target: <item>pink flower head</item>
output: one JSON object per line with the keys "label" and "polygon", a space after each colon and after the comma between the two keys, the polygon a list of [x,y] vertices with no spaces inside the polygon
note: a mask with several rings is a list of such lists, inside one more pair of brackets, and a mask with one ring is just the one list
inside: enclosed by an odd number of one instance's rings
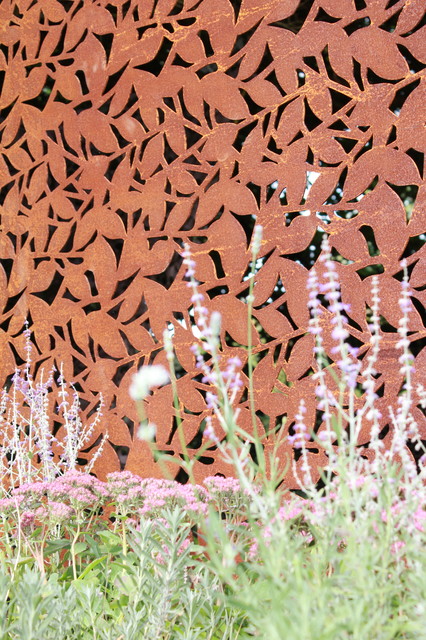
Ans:
{"label": "pink flower head", "polygon": [[24,511],[21,515],[20,519],[20,523],[22,528],[28,528],[33,526],[35,522],[36,516],[34,512],[28,511]]}
{"label": "pink flower head", "polygon": [[416,511],[413,516],[413,520],[414,526],[417,530],[423,532],[425,531],[426,523],[426,511],[422,508],[424,507],[419,507]]}

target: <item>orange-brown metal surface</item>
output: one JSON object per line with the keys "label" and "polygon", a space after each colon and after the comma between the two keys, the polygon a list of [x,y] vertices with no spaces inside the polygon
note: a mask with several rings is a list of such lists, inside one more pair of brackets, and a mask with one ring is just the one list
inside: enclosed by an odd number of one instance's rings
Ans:
{"label": "orange-brown metal surface", "polygon": [[[307,425],[315,425],[313,337],[308,333],[307,274],[318,259],[321,236],[327,233],[342,285],[343,302],[350,304],[350,331],[364,355],[371,345],[366,310],[371,303],[371,274],[379,273],[383,322],[382,351],[377,367],[384,435],[389,421],[387,406],[395,403],[402,382],[396,349],[402,256],[407,257],[414,310],[410,317],[410,338],[416,358],[415,382],[423,380],[426,361],[424,341],[426,194],[424,156],[426,149],[426,4],[421,0],[34,0],[4,0],[0,4],[0,77],[4,77],[0,100],[1,269],[0,365],[3,382],[25,358],[23,327],[27,319],[36,345],[35,361],[45,368],[63,361],[65,378],[78,384],[86,417],[105,394],[104,418],[92,442],[108,428],[109,442],[95,469],[100,476],[123,466],[144,476],[161,474],[144,443],[135,439],[136,413],[128,394],[131,377],[141,364],[165,363],[161,332],[172,325],[180,373],[178,385],[187,442],[195,456],[203,441],[200,425],[208,413],[203,396],[208,387],[201,382],[189,347],[193,342],[190,290],[186,285],[180,252],[187,241],[197,263],[197,273],[210,310],[219,310],[223,317],[222,340],[225,356],[236,355],[246,364],[247,327],[246,308],[249,243],[255,219],[265,228],[255,285],[254,350],[261,357],[254,374],[256,410],[272,428],[288,415],[284,429],[289,431],[301,397],[307,401]],[[174,427],[170,384],[152,395],[146,410],[158,427],[157,447],[179,455],[182,451]],[[229,471],[212,447],[195,465],[195,478]],[[243,389],[238,402],[241,423],[251,429],[247,400]],[[310,458],[315,467],[325,461],[312,443]],[[426,440],[426,422],[420,408],[414,411]],[[283,460],[295,454],[287,443],[280,450]],[[328,350],[330,317],[323,315]],[[368,444],[368,429],[361,434],[360,445]],[[290,471],[287,484],[295,485]]]}

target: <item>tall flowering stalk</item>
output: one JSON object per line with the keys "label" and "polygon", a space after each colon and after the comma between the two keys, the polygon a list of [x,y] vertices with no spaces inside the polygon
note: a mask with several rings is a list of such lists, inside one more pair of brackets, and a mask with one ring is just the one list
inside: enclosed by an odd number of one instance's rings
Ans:
{"label": "tall flowering stalk", "polygon": [[253,355],[252,332],[252,323],[254,298],[254,278],[256,270],[256,262],[260,251],[263,232],[263,227],[255,224],[251,249],[251,267],[249,277],[249,293],[247,299],[248,308],[247,313],[247,318],[248,324],[247,335],[248,347],[247,351],[248,357],[248,374],[249,396],[249,401],[257,462],[262,469],[264,468],[264,452],[258,432],[257,423],[257,418],[255,408],[254,392],[253,373]]}
{"label": "tall flowering stalk", "polygon": [[177,429],[179,440],[181,447],[184,461],[189,477],[190,482],[195,486],[195,480],[193,470],[194,460],[190,458],[183,429],[182,419],[178,394],[176,375],[174,365],[174,351],[173,346],[168,329],[165,329],[163,333],[163,341],[167,359],[169,365],[170,377],[172,387],[174,408],[175,408],[175,416],[177,423]]}
{"label": "tall flowering stalk", "polygon": [[[254,483],[256,477],[262,476],[266,483],[266,469],[262,438],[258,432],[254,401],[252,349],[252,320],[254,279],[257,257],[259,253],[263,231],[260,225],[255,226],[251,251],[252,256],[248,300],[248,350],[249,405],[253,426],[253,434],[248,433],[238,423],[239,409],[234,408],[235,402],[241,391],[243,385],[240,372],[242,364],[239,358],[229,358],[226,363],[222,363],[221,342],[221,316],[215,312],[209,314],[207,308],[203,305],[204,297],[199,291],[195,273],[196,264],[191,255],[189,246],[185,245],[183,256],[189,286],[192,290],[191,302],[194,306],[195,321],[201,341],[193,344],[191,349],[196,358],[196,366],[203,373],[202,382],[211,386],[211,390],[206,391],[206,403],[225,434],[225,438],[220,441],[215,432],[211,416],[207,416],[204,436],[217,447],[226,463],[231,465],[241,484],[242,489],[250,496],[253,512],[261,514],[264,521],[269,517],[269,507],[264,496],[260,497]],[[250,449],[254,445],[258,461],[255,465],[250,456]],[[275,457],[271,462],[271,469],[276,463]],[[277,500],[274,493],[273,501]]]}
{"label": "tall flowering stalk", "polygon": [[[104,403],[102,393],[100,397],[94,420],[89,425],[83,425],[80,415],[80,403],[78,393],[72,385],[70,385],[69,391],[63,375],[63,369],[61,365],[58,383],[60,387],[59,397],[61,398],[61,402],[58,407],[58,411],[61,411],[64,419],[65,435],[58,443],[59,447],[65,452],[61,456],[61,467],[65,470],[71,471],[75,469],[77,465],[79,452],[92,441],[96,426],[98,426],[102,417],[102,411]],[[102,454],[108,436],[107,432],[103,437],[96,451],[91,457],[88,463],[86,471],[89,474],[92,470],[95,462]],[[68,403],[67,398],[72,392],[72,402]]]}
{"label": "tall flowering stalk", "polygon": [[402,461],[406,483],[406,492],[410,491],[418,476],[416,465],[411,456],[407,451],[406,444],[407,438],[416,444],[414,449],[426,451],[422,443],[417,424],[412,414],[413,396],[412,375],[414,359],[409,349],[408,329],[409,325],[409,315],[412,310],[412,304],[410,298],[410,291],[406,261],[404,259],[401,264],[404,273],[401,285],[401,295],[399,303],[402,314],[398,324],[398,333],[399,339],[396,346],[402,352],[398,360],[400,367],[400,373],[404,379],[398,399],[398,404],[396,412],[391,407],[389,411],[394,431],[394,435],[388,455],[392,456],[397,455]]}
{"label": "tall flowering stalk", "polygon": [[[6,490],[39,479],[51,481],[60,474],[77,468],[79,451],[92,442],[95,429],[102,417],[103,400],[101,395],[95,416],[91,424],[85,425],[81,422],[79,397],[75,389],[66,383],[61,369],[58,379],[60,403],[54,409],[63,419],[64,436],[60,439],[54,436],[52,430],[53,417],[50,412],[50,399],[54,381],[54,367],[49,373],[46,380],[42,369],[38,381],[33,380],[31,373],[31,364],[32,348],[30,330],[27,325],[24,333],[26,341],[25,346],[27,355],[24,371],[16,370],[12,380],[11,390],[3,389],[0,396],[0,423],[1,433],[0,456],[0,478],[2,489]],[[91,471],[96,460],[101,455],[108,435],[105,434],[85,469],[87,473]],[[73,400],[68,402],[70,392]],[[63,453],[57,453],[62,449]]]}
{"label": "tall flowering stalk", "polygon": [[[187,268],[186,275],[188,279],[188,285],[192,290],[191,302],[193,303],[196,326],[200,336],[200,343],[193,343],[191,350],[196,358],[196,366],[203,373],[202,382],[211,385],[212,390],[206,391],[206,400],[207,406],[216,417],[226,436],[226,443],[219,442],[214,432],[212,422],[208,421],[207,433],[222,452],[227,463],[237,462],[231,459],[229,451],[235,452],[238,445],[238,437],[242,436],[246,439],[238,457],[238,466],[245,465],[248,458],[248,451],[251,438],[248,434],[242,432],[237,423],[238,410],[234,410],[234,403],[242,386],[239,370],[242,363],[238,358],[232,358],[227,361],[225,370],[221,368],[220,338],[221,326],[221,315],[216,312],[209,314],[207,308],[203,305],[204,297],[198,290],[198,283],[195,277],[195,262],[192,258],[189,247],[187,244],[183,253],[184,263]],[[203,352],[209,355],[207,362],[204,358]]]}
{"label": "tall flowering stalk", "polygon": [[[361,428],[363,413],[357,409],[357,401],[358,381],[362,362],[358,358],[359,350],[351,346],[347,341],[349,334],[347,327],[348,319],[346,315],[350,310],[349,305],[342,302],[335,262],[331,258],[327,237],[322,244],[323,252],[319,260],[324,266],[325,282],[319,282],[316,268],[311,269],[307,284],[309,295],[309,306],[311,315],[308,330],[315,338],[315,353],[318,371],[313,375],[318,382],[316,390],[318,400],[317,409],[321,411],[324,428],[319,435],[319,440],[326,450],[330,462],[326,472],[329,479],[337,460],[332,443],[336,441],[341,451],[346,450],[352,466],[356,464],[355,449]],[[334,343],[332,353],[335,358],[335,365],[330,365],[324,347],[322,315],[324,311],[320,301],[321,294],[332,316],[331,320],[332,326],[331,337]],[[331,376],[337,392],[331,390],[327,376]],[[306,467],[306,451],[303,445],[302,450],[303,462]],[[371,380],[371,369],[368,375]]]}
{"label": "tall flowering stalk", "polygon": [[[349,333],[347,328],[349,307],[342,302],[335,263],[331,258],[327,238],[323,244],[323,253],[320,259],[324,266],[325,283],[320,283],[315,269],[311,269],[308,280],[310,319],[308,331],[315,337],[315,351],[317,363],[316,380],[317,407],[322,413],[322,424],[318,435],[308,433],[302,419],[303,410],[298,413],[295,434],[288,438],[294,447],[301,449],[303,477],[298,479],[301,486],[310,495],[316,498],[318,494],[309,471],[306,442],[313,436],[324,449],[328,457],[328,464],[325,469],[325,491],[333,493],[338,485],[345,490],[357,489],[364,484],[369,484],[373,493],[377,492],[384,478],[393,470],[399,477],[399,486],[404,489],[405,497],[422,480],[423,470],[419,476],[415,462],[407,448],[407,441],[413,442],[417,450],[424,449],[415,419],[412,414],[413,394],[411,379],[413,357],[409,350],[408,327],[411,305],[407,269],[404,261],[401,265],[404,271],[399,304],[402,313],[398,329],[399,339],[396,345],[401,351],[399,361],[404,382],[400,394],[396,411],[390,406],[389,411],[393,431],[390,446],[386,451],[380,437],[380,422],[382,415],[377,406],[378,397],[377,393],[376,366],[381,342],[379,309],[380,303],[378,276],[372,276],[372,303],[369,324],[371,335],[369,352],[364,360],[359,358],[359,350],[348,344]],[[331,337],[334,343],[331,352],[336,361],[331,364],[325,352],[323,329],[324,308],[321,299],[333,315]],[[370,448],[374,454],[373,459],[369,462],[361,454],[358,443],[361,430],[367,424],[370,428]],[[401,465],[394,466],[398,458]],[[295,476],[298,471],[293,463]]]}

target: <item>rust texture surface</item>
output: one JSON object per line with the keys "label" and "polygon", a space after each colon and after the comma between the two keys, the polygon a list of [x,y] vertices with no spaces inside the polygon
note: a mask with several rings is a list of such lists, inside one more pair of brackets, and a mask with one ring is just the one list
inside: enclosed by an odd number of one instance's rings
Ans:
{"label": "rust texture surface", "polygon": [[[35,347],[34,360],[38,370],[63,363],[66,380],[75,381],[83,401],[83,416],[90,416],[104,393],[104,416],[92,444],[108,428],[109,443],[95,470],[101,476],[124,467],[145,476],[161,474],[144,443],[135,439],[136,413],[128,394],[131,377],[141,364],[166,362],[162,347],[162,331],[172,327],[180,367],[178,385],[187,443],[194,456],[202,445],[207,385],[202,383],[189,346],[193,343],[191,303],[180,252],[187,241],[197,263],[197,274],[208,309],[221,312],[224,357],[238,356],[246,366],[249,245],[255,219],[265,228],[256,274],[253,343],[260,360],[253,375],[259,424],[273,427],[288,416],[284,429],[290,433],[301,397],[307,401],[306,424],[321,429],[315,408],[313,338],[308,332],[307,280],[309,269],[319,261],[321,237],[327,233],[341,281],[343,301],[351,305],[349,330],[363,358],[370,348],[367,308],[371,303],[371,276],[379,274],[383,338],[377,380],[385,443],[391,435],[387,405],[395,405],[402,382],[396,349],[402,257],[407,257],[413,304],[410,339],[417,362],[413,382],[423,382],[426,363],[424,306],[426,294],[426,186],[424,182],[424,156],[426,149],[426,8],[424,0],[38,0],[4,0],[0,4],[0,106],[1,268],[0,364],[2,383],[25,358],[23,323],[28,320]],[[147,406],[148,415],[158,426],[157,446],[180,455],[169,384],[153,394]],[[195,465],[195,478],[229,472],[212,446]],[[241,423],[251,429],[246,393],[243,388],[237,402]],[[323,313],[326,347],[332,360],[331,316]],[[310,455],[313,466],[324,464],[323,456],[312,443]],[[419,407],[414,413],[426,440],[426,422]],[[296,454],[287,442],[280,449],[283,460]],[[361,433],[360,446],[369,444],[367,428]]]}

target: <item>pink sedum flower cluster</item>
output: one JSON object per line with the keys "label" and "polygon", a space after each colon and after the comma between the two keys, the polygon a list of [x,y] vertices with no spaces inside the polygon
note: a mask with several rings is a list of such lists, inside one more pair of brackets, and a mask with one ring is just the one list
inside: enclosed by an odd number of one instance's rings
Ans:
{"label": "pink sedum flower cluster", "polygon": [[183,485],[175,481],[152,478],[142,478],[127,471],[108,474],[106,483],[91,475],[75,471],[71,471],[50,481],[27,483],[10,491],[10,496],[0,500],[0,518],[17,519],[23,528],[43,524],[50,527],[74,521],[81,522],[91,514],[114,513],[120,517],[129,519],[130,524],[135,524],[142,518],[159,519],[165,509],[182,509],[190,521],[194,523],[207,514],[210,504],[222,511],[240,508],[249,503],[249,497],[241,488],[238,480],[232,478],[212,477],[204,479],[204,486],[191,484]]}

